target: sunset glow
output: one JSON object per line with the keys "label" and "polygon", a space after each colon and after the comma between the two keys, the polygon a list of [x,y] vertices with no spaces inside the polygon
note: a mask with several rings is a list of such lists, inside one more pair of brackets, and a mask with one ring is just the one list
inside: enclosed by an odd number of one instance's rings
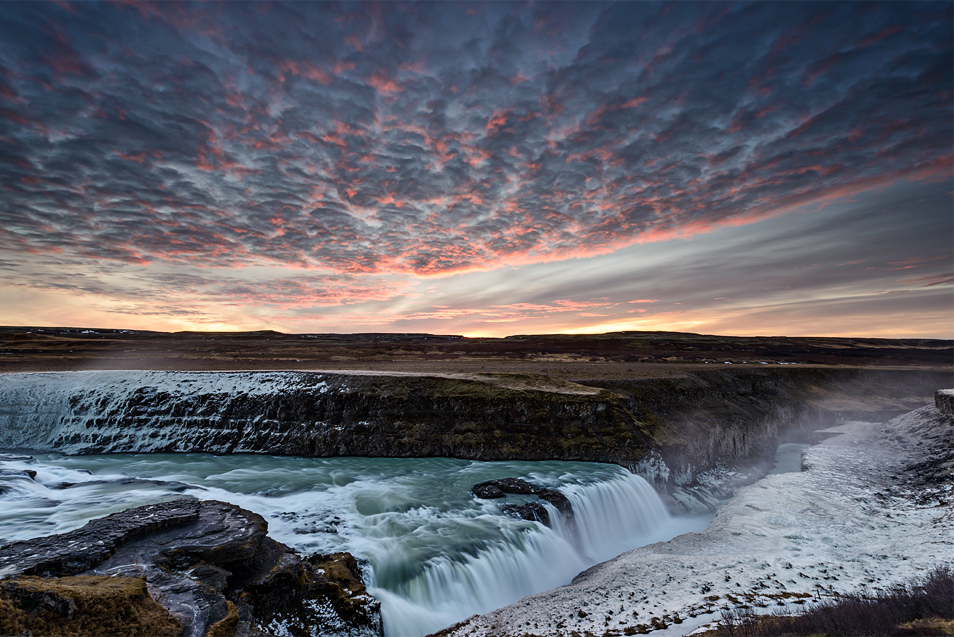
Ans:
{"label": "sunset glow", "polygon": [[739,334],[953,337],[954,333],[952,158],[954,80],[951,3],[642,3],[111,3],[6,3],[0,30],[0,323],[168,330],[278,330],[288,332],[425,332],[479,335],[643,329]]}

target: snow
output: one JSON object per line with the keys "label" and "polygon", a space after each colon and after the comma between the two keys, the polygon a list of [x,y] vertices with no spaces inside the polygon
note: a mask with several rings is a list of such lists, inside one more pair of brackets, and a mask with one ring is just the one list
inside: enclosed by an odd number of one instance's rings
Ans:
{"label": "snow", "polygon": [[829,431],[838,434],[803,452],[804,472],[773,474],[741,490],[720,509],[708,529],[628,552],[581,573],[572,584],[525,598],[508,607],[468,620],[451,634],[459,636],[512,634],[563,635],[573,632],[618,635],[643,628],[661,636],[685,635],[720,618],[724,607],[749,606],[772,608],[783,604],[794,608],[813,598],[851,591],[866,585],[871,590],[885,589],[939,564],[954,565],[954,513],[949,503],[954,492],[950,481],[929,487],[911,484],[910,466],[954,448],[954,428],[932,407],[925,407],[885,423],[847,422]]}

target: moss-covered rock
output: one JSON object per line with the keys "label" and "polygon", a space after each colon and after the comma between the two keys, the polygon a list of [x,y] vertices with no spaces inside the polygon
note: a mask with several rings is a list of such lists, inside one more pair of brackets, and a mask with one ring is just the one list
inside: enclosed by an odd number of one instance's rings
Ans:
{"label": "moss-covered rock", "polygon": [[47,577],[26,576],[0,583],[0,633],[11,635],[28,633],[53,637],[123,635],[131,637],[179,637],[182,628],[169,612],[150,597],[145,579],[130,577],[89,576]]}
{"label": "moss-covered rock", "polygon": [[[0,548],[0,567],[9,579],[0,585],[0,614],[11,635],[36,627],[36,635],[147,635],[184,634],[232,637],[238,630],[247,635],[267,633],[306,637],[316,634],[381,637],[380,604],[366,593],[355,558],[347,554],[303,557],[267,536],[267,524],[261,516],[227,503],[185,499],[123,511],[91,522],[80,529],[67,533],[14,543]],[[130,622],[131,629],[106,629],[118,618]],[[159,616],[168,618],[176,628],[171,633],[155,632],[164,629]],[[80,572],[80,577],[63,577]]]}

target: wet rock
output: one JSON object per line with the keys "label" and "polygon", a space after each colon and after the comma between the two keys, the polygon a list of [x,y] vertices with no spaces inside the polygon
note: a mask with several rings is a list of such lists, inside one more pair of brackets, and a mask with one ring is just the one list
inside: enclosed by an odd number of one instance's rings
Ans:
{"label": "wet rock", "polygon": [[521,518],[526,520],[539,522],[549,527],[551,522],[548,509],[538,502],[531,502],[521,505],[506,505],[503,510],[506,514]]}
{"label": "wet rock", "polygon": [[[553,505],[568,520],[573,519],[573,508],[567,497],[557,490],[533,484],[520,478],[506,478],[488,481],[477,484],[472,487],[471,492],[475,497],[491,499],[506,497],[506,494],[535,495]],[[515,513],[524,519],[540,521],[549,526],[549,515],[544,507],[537,503],[530,503],[522,506],[511,505],[506,508],[508,512]],[[545,514],[546,521],[540,519],[539,510]]]}
{"label": "wet rock", "polygon": [[199,501],[182,499],[171,502],[131,509],[89,522],[83,527],[67,533],[18,542],[0,548],[0,579],[18,575],[72,575],[87,571],[110,557],[118,547],[132,540],[169,527],[182,525],[197,520],[199,513]]}
{"label": "wet rock", "polygon": [[72,532],[15,543],[0,548],[0,577],[10,580],[2,586],[15,586],[25,575],[53,579],[77,574],[115,577],[147,582],[149,594],[179,623],[183,636],[200,637],[213,630],[218,635],[245,635],[276,634],[303,637],[315,635],[382,635],[379,603],[366,593],[356,561],[348,554],[303,557],[267,535],[267,523],[261,516],[224,502],[182,499],[133,509],[95,520]]}

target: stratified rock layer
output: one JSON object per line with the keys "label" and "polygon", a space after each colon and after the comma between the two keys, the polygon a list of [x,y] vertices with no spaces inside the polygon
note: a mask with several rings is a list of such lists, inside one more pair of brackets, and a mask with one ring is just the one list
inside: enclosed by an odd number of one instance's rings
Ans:
{"label": "stratified rock layer", "polygon": [[648,478],[657,488],[710,507],[715,498],[699,482],[701,474],[721,465],[736,465],[770,457],[777,444],[788,436],[808,438],[809,432],[844,418],[882,419],[928,404],[937,388],[952,385],[952,373],[920,370],[869,370],[822,368],[769,368],[733,366],[672,377],[574,383],[538,376],[503,374],[443,375],[295,372],[65,372],[0,375],[0,447],[69,453],[164,452],[261,453],[302,456],[454,457],[481,460],[574,460],[616,463]]}
{"label": "stratified rock layer", "polygon": [[[70,576],[114,576],[119,580],[146,581],[149,593],[181,626],[182,636],[199,637],[210,633],[217,636],[272,634],[305,637],[323,635],[380,636],[382,632],[378,602],[366,593],[355,558],[345,553],[304,558],[267,536],[267,524],[261,516],[227,503],[183,499],[131,509],[89,522],[86,526],[67,533],[13,543],[0,548],[0,571],[2,598],[22,606],[27,583],[32,596],[51,600],[48,611],[66,621],[71,613],[89,614],[63,591]],[[121,604],[108,612],[134,612]],[[88,581],[86,590],[95,590]]]}

